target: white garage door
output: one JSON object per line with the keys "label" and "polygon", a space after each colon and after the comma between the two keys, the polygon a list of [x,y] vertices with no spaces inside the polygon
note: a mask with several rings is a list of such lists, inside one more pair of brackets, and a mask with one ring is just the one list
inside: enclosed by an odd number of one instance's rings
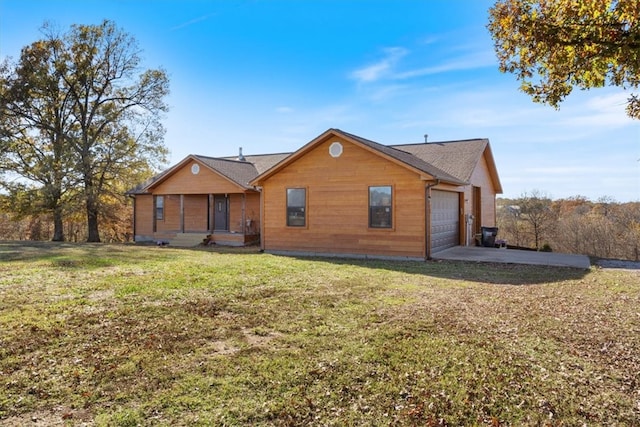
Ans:
{"label": "white garage door", "polygon": [[436,252],[451,247],[459,245],[459,193],[436,190],[431,190],[431,253]]}

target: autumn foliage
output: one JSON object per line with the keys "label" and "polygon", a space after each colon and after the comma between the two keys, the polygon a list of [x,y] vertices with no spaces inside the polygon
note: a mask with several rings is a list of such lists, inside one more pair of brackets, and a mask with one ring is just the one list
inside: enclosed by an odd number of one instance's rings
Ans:
{"label": "autumn foliage", "polygon": [[[521,83],[521,90],[531,96],[534,101],[548,104],[556,108],[574,88],[587,89],[608,86],[637,89],[640,84],[640,3],[636,0],[595,0],[587,1],[565,0],[499,0],[489,11],[489,21],[488,28],[494,40],[494,46],[501,71],[514,74]],[[627,114],[635,119],[640,118],[640,98],[632,93],[628,101]]]}
{"label": "autumn foliage", "polygon": [[505,239],[510,245],[542,250],[551,250],[559,252],[581,254],[602,258],[611,258],[637,261],[640,257],[640,202],[619,203],[605,197],[594,202],[580,196],[564,199],[554,200],[535,192],[533,194],[525,194],[516,199],[498,199],[498,222],[500,238]]}

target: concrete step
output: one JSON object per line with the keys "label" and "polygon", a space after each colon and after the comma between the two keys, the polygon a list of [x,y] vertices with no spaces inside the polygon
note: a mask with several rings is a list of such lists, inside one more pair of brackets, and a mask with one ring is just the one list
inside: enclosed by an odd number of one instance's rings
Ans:
{"label": "concrete step", "polygon": [[169,246],[178,247],[192,247],[199,246],[206,237],[206,233],[177,233],[175,237],[169,240]]}

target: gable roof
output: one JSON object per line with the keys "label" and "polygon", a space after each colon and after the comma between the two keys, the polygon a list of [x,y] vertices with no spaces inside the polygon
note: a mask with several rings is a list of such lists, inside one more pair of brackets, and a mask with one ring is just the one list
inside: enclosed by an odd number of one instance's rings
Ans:
{"label": "gable roof", "polygon": [[498,194],[502,193],[502,187],[497,172],[496,166],[488,139],[474,139],[454,141],[435,142],[411,144],[394,145],[393,147],[400,150],[405,151],[433,165],[466,182],[470,182],[473,172],[483,156],[485,157],[491,178],[495,189]]}
{"label": "gable roof", "polygon": [[420,174],[426,174],[447,183],[458,185],[463,185],[468,182],[462,180],[434,165],[427,162],[411,153],[378,143],[337,129],[331,128],[313,140],[260,175],[250,183],[258,186],[260,182],[276,173],[284,167],[301,157],[319,144],[324,142],[329,136],[338,136],[405,167],[406,167]]}
{"label": "gable roof", "polygon": [[442,182],[457,185],[469,185],[473,172],[484,155],[496,193],[502,193],[502,189],[488,139],[475,139],[452,141],[391,145],[387,146],[343,131],[339,129],[331,128],[295,152],[245,156],[243,161],[235,157],[212,157],[197,155],[190,155],[177,164],[127,192],[131,195],[148,193],[154,187],[170,177],[190,160],[197,162],[238,186],[240,190],[249,190],[297,159],[331,136],[339,136],[376,154],[421,174],[426,174]]}
{"label": "gable roof", "polygon": [[220,158],[197,155],[189,155],[180,162],[127,192],[128,195],[147,194],[154,187],[166,180],[190,161],[195,161],[202,165],[238,186],[242,190],[254,189],[248,183],[262,172],[268,169],[286,157],[291,153],[281,153],[279,154],[273,154],[249,156],[245,156],[245,160],[240,160],[236,157],[224,157]]}
{"label": "gable roof", "polygon": [[433,176],[434,178],[454,184],[464,184],[465,182],[436,165],[428,162],[421,158],[403,150],[399,150],[393,146],[388,146],[336,129],[333,130],[341,134],[357,141],[364,145],[382,153],[407,165]]}

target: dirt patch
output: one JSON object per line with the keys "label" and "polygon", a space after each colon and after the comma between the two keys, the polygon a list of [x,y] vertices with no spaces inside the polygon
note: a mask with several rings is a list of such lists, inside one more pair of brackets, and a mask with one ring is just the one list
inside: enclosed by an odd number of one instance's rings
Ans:
{"label": "dirt patch", "polygon": [[0,427],[19,426],[50,427],[65,426],[71,424],[75,426],[94,426],[93,417],[88,411],[82,410],[73,410],[67,407],[57,407],[50,411],[35,411],[31,413],[10,417],[0,421]]}

